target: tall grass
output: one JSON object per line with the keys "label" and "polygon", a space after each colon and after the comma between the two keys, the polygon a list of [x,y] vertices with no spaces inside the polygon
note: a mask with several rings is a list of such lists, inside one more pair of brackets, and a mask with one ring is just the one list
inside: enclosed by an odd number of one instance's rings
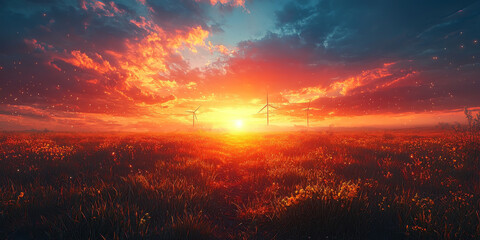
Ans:
{"label": "tall grass", "polygon": [[217,134],[186,134],[164,135],[119,134],[5,133],[0,136],[0,238],[5,239],[322,239],[480,239],[479,196],[479,182],[470,180],[478,177],[478,173],[470,169],[471,155],[469,141],[458,141],[460,134],[404,131],[400,132],[339,133],[333,134],[316,133],[250,134],[241,135]]}

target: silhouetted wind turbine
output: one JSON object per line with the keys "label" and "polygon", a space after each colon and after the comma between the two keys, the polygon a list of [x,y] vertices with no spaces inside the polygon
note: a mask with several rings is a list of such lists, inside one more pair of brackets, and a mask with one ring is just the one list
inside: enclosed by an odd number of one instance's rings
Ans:
{"label": "silhouetted wind turbine", "polygon": [[258,113],[260,113],[263,109],[267,108],[267,126],[269,126],[269,107],[271,107],[275,109],[279,109],[278,108],[273,106],[269,104],[268,91],[267,94],[267,102],[265,106],[261,109],[260,109]]}
{"label": "silhouetted wind turbine", "polygon": [[192,113],[192,119],[193,123],[192,121],[192,126],[195,127],[195,118],[198,122],[197,114],[196,116],[196,112],[200,107],[199,105],[194,111],[190,110],[185,111],[191,113]]}

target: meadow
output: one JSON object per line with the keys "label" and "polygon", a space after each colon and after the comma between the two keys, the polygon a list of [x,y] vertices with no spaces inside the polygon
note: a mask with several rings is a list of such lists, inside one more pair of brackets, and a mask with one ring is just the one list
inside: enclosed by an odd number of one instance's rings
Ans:
{"label": "meadow", "polygon": [[480,193],[478,155],[476,147],[471,145],[466,135],[450,130],[401,130],[395,131],[294,132],[282,133],[182,133],[168,134],[84,133],[0,133],[0,239],[480,239]]}

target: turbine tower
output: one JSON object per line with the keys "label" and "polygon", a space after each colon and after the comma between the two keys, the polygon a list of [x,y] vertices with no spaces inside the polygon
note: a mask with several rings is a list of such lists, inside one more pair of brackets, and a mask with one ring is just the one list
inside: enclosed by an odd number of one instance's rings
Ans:
{"label": "turbine tower", "polygon": [[186,112],[192,113],[192,126],[195,127],[195,118],[198,122],[197,114],[196,116],[196,112],[200,107],[199,105],[195,110],[191,111],[193,110],[187,110]]}
{"label": "turbine tower", "polygon": [[267,94],[267,101],[265,106],[263,106],[263,108],[259,110],[258,114],[259,113],[264,109],[267,108],[267,126],[269,126],[269,107],[271,107],[275,109],[279,109],[278,108],[273,106],[269,104],[268,91]]}

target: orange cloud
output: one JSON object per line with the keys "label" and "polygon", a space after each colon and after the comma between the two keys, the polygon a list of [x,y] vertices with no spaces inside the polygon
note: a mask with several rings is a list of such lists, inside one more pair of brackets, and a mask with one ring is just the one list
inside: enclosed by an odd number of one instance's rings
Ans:
{"label": "orange cloud", "polygon": [[317,99],[323,97],[337,97],[350,95],[354,91],[358,90],[363,93],[366,92],[372,92],[389,87],[415,75],[419,72],[413,71],[410,72],[406,71],[402,71],[399,73],[395,72],[391,69],[396,63],[385,63],[380,67],[361,71],[359,74],[348,77],[342,80],[335,81],[327,86],[319,86],[307,87],[296,90],[292,90],[283,92],[282,95],[290,101],[288,102],[294,102],[299,103]]}
{"label": "orange cloud", "polygon": [[203,30],[201,26],[197,26],[196,28],[191,28],[190,31],[185,34],[180,33],[174,38],[169,39],[168,43],[168,47],[170,48],[177,49],[181,47],[181,46],[185,46],[191,50],[193,52],[197,52],[195,46],[205,46],[205,39],[209,36],[209,32],[205,30]]}
{"label": "orange cloud", "polygon": [[75,50],[71,52],[72,58],[63,59],[64,61],[69,63],[75,66],[85,69],[90,69],[98,72],[102,74],[106,73],[110,71],[115,71],[116,69],[110,65],[109,61],[104,60],[102,56],[98,54],[95,54],[95,56],[96,60],[94,60],[88,56],[88,55],[77,50]]}
{"label": "orange cloud", "polygon": [[218,3],[225,4],[223,5],[228,4],[229,4],[233,6],[240,6],[244,7],[245,5],[245,1],[243,0],[210,0],[210,2],[213,6],[214,5]]}
{"label": "orange cloud", "polygon": [[[85,53],[78,50],[74,50],[66,57],[58,57],[62,60],[72,65],[80,68],[94,71],[100,75],[107,76],[118,76],[120,81],[116,81],[117,85],[111,89],[106,91],[105,94],[112,94],[113,91],[130,100],[135,101],[139,99],[154,99],[149,102],[153,102],[161,96],[170,95],[178,89],[192,89],[190,82],[185,83],[185,85],[179,84],[176,80],[169,77],[170,69],[176,62],[171,57],[180,55],[180,49],[186,48],[195,53],[197,47],[206,47],[205,40],[210,33],[199,26],[193,27],[183,31],[179,30],[171,32],[167,32],[155,23],[144,18],[137,20],[130,21],[138,27],[146,30],[148,34],[141,39],[127,39],[125,43],[125,50],[118,52],[111,50],[106,51],[103,53]],[[60,66],[51,61],[50,65],[60,70]],[[111,62],[107,61],[105,57],[99,54],[104,54]],[[94,85],[98,80],[88,82]]]}
{"label": "orange cloud", "polygon": [[350,91],[357,88],[368,84],[372,82],[381,78],[390,76],[393,74],[389,71],[389,67],[394,63],[386,63],[380,68],[371,69],[362,71],[360,74],[351,77],[341,82],[335,82],[331,87],[332,91],[338,92],[342,95],[346,95]]}
{"label": "orange cloud", "polygon": [[127,41],[127,52],[118,60],[122,69],[128,73],[126,82],[127,86],[136,86],[146,92],[167,94],[180,86],[176,81],[161,76],[169,74],[169,61],[168,57],[173,53],[177,53],[179,49],[185,46],[193,52],[196,52],[196,46],[205,46],[204,40],[208,35],[208,31],[204,30],[199,26],[191,29],[187,32],[182,32],[178,31],[172,36],[156,25],[151,22],[147,22],[143,19],[138,26],[148,30],[149,34],[145,38],[138,42]]}
{"label": "orange cloud", "polygon": [[[86,53],[79,50],[72,51],[66,56],[55,57],[48,64],[60,71],[62,66],[54,62],[55,58],[61,60],[79,68],[93,71],[108,78],[115,76],[119,78],[114,87],[105,93],[111,95],[110,91],[117,91],[117,93],[132,100],[136,97],[141,96],[155,96],[172,95],[178,88],[187,89],[191,89],[190,80],[183,85],[178,83],[176,79],[169,76],[171,67],[175,69],[179,67],[178,62],[183,68],[189,65],[181,65],[182,57],[180,50],[185,48],[196,54],[198,46],[208,48],[204,40],[209,36],[209,32],[200,26],[192,27],[185,30],[179,30],[168,32],[152,21],[148,20],[143,16],[138,20],[131,20],[130,22],[140,28],[145,29],[147,33],[142,39],[129,39],[125,40],[125,49],[120,52],[112,50],[108,50],[102,53]],[[35,40],[28,41],[30,45],[38,44]],[[98,8],[106,6],[97,2]],[[94,84],[99,81],[98,80],[88,82]]]}
{"label": "orange cloud", "polygon": [[208,44],[208,48],[212,54],[215,50],[216,51],[224,55],[228,55],[236,53],[235,52],[234,50],[230,50],[225,46],[221,44],[217,45],[213,45],[209,40]]}
{"label": "orange cloud", "polygon": [[149,27],[149,22],[146,21],[145,17],[141,16],[140,17],[141,22],[137,21],[133,19],[130,20],[130,22],[137,26],[139,28],[147,29],[148,25]]}
{"label": "orange cloud", "polygon": [[40,43],[35,39],[24,39],[24,42],[29,46],[33,47],[35,49],[39,49],[43,51],[45,51],[44,43]]}
{"label": "orange cloud", "polygon": [[[212,5],[220,4],[224,5],[228,5],[236,7],[238,7],[240,6],[245,8],[245,0],[205,0],[207,1]],[[203,1],[201,0],[194,0],[197,2]]]}
{"label": "orange cloud", "polygon": [[130,20],[131,23],[135,25],[139,28],[146,30],[149,34],[146,38],[148,43],[155,42],[157,46],[162,45],[166,48],[175,50],[185,46],[193,52],[196,52],[196,46],[206,46],[205,39],[209,36],[209,32],[205,30],[200,26],[189,28],[188,31],[177,30],[172,33],[167,33],[160,27],[152,21],[148,21],[145,17],[140,17],[140,21],[134,20]]}
{"label": "orange cloud", "polygon": [[109,3],[110,7],[113,9],[115,13],[123,13],[124,11],[119,9],[116,4],[112,1],[112,2]]}
{"label": "orange cloud", "polygon": [[101,1],[95,0],[83,0],[80,2],[80,6],[83,10],[87,11],[90,9],[95,12],[99,13],[100,12],[105,16],[111,17],[115,16],[115,13],[119,14],[125,12],[122,10],[120,10],[114,2],[109,2],[109,4],[108,5]]}

